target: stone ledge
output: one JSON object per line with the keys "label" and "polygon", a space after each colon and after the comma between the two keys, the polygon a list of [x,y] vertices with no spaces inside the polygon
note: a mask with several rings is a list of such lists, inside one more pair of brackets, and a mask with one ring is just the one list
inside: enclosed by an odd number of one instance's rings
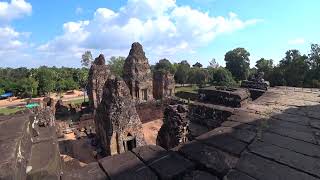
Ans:
{"label": "stone ledge", "polygon": [[109,176],[110,180],[156,180],[158,179],[156,175],[142,162],[131,152],[126,152],[121,154],[120,154],[103,158],[99,160],[100,165],[107,174]]}
{"label": "stone ledge", "polygon": [[100,167],[98,163],[94,162],[95,163],[91,163],[79,169],[74,170],[69,172],[66,172],[62,175],[61,180],[108,180],[108,178],[107,176]]}

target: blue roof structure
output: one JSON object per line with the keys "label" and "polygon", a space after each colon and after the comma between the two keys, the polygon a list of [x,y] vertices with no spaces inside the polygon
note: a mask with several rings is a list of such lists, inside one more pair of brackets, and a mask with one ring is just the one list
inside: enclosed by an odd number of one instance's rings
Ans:
{"label": "blue roof structure", "polygon": [[6,93],[5,93],[1,95],[0,96],[2,98],[7,98],[13,96],[13,93],[12,92],[8,92]]}

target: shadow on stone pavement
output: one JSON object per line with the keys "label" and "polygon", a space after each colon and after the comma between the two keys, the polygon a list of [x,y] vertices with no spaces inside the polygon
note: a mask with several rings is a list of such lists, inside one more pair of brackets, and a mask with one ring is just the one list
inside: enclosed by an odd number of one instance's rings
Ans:
{"label": "shadow on stone pavement", "polygon": [[301,106],[291,107],[279,113],[273,112],[268,116],[260,114],[247,109],[237,109],[232,116],[219,127],[212,130],[198,137],[192,141],[174,148],[168,151],[158,146],[145,146],[134,149],[133,151],[114,156],[110,156],[99,160],[100,166],[109,178],[113,180],[120,179],[202,179],[223,179],[227,180],[240,179],[260,179],[264,180],[275,179],[309,180],[320,178],[319,163],[320,165],[320,128],[320,105],[313,106]]}

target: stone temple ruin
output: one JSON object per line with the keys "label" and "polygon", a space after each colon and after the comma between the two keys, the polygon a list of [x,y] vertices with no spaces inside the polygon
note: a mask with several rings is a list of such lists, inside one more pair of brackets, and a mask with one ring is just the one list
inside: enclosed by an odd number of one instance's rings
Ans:
{"label": "stone temple ruin", "polygon": [[142,45],[136,42],[132,44],[131,49],[128,56],[125,61],[124,68],[124,73],[123,78],[127,85],[130,91],[130,93],[133,99],[137,100],[138,102],[145,101],[149,101],[153,99],[153,91],[152,82],[153,84],[151,69],[150,71],[150,66],[143,50],[143,49]]}
{"label": "stone temple ruin", "polygon": [[92,109],[96,109],[101,101],[102,99],[103,87],[106,81],[111,75],[109,68],[105,63],[105,59],[103,54],[100,54],[94,61],[89,71],[88,82],[87,89],[87,93],[89,98],[90,106]]}
{"label": "stone temple ruin", "polygon": [[[302,179],[315,180],[320,180],[319,162],[320,146],[320,90],[273,87],[263,91],[263,95],[251,102],[252,94],[251,88],[236,88],[212,87],[200,89],[198,96],[191,101],[173,98],[168,98],[166,102],[162,101],[155,101],[160,105],[165,106],[163,122],[157,137],[157,145],[146,145],[142,129],[143,123],[140,117],[139,110],[151,116],[154,109],[162,109],[155,106],[149,109],[151,99],[165,98],[173,85],[165,85],[166,80],[154,76],[146,83],[143,78],[133,78],[126,81],[119,77],[113,77],[104,67],[93,74],[95,66],[104,65],[97,59],[90,71],[90,86],[92,107],[95,111],[94,115],[96,129],[95,133],[100,144],[90,139],[78,139],[69,141],[79,143],[82,146],[73,146],[74,150],[83,149],[88,146],[97,148],[84,154],[91,157],[93,151],[92,160],[72,168],[67,166],[79,161],[64,162],[60,157],[60,153],[64,153],[56,134],[56,123],[53,113],[60,112],[53,109],[53,101],[44,100],[43,107],[18,113],[11,116],[0,116],[0,179],[17,180],[51,179],[56,180],[136,180],[140,179],[155,180],[236,180],[287,179],[298,180]],[[130,53],[127,60],[132,62],[133,71],[137,77],[145,73],[148,66],[141,68],[136,58],[141,57],[146,60],[140,44],[134,43],[131,48],[134,53],[138,48],[141,56]],[[164,89],[159,93],[154,93],[154,86]],[[99,148],[107,157],[97,155]],[[134,90],[128,86],[128,82],[133,82]],[[147,88],[147,93],[142,93]],[[135,89],[138,89],[136,97]],[[142,98],[147,95],[146,99]]]}
{"label": "stone temple ruin", "polygon": [[103,98],[100,104],[97,109],[95,118],[97,135],[102,145],[102,149],[106,152],[106,155],[110,155],[119,154],[124,152],[129,151],[136,147],[145,145],[144,137],[142,130],[142,125],[138,115],[136,111],[135,104],[130,95],[130,91],[123,80],[119,78],[113,79],[108,79],[105,85],[103,92]]}
{"label": "stone temple ruin", "polygon": [[249,88],[253,89],[257,89],[266,91],[270,85],[270,83],[269,82],[264,80],[263,78],[264,74],[263,72],[260,72],[252,76],[247,80],[242,81],[241,83],[241,87]]}
{"label": "stone temple ruin", "polygon": [[174,76],[168,72],[156,71],[153,75],[153,97],[156,99],[160,99],[173,96],[175,92],[175,83]]}

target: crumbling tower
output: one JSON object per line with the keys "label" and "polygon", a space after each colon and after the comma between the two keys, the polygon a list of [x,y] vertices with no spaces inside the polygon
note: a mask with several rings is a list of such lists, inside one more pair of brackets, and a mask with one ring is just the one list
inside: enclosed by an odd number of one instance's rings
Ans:
{"label": "crumbling tower", "polygon": [[174,96],[175,90],[175,83],[174,76],[168,72],[159,71],[155,71],[153,75],[153,97],[156,99],[160,99],[167,98],[173,96]]}
{"label": "crumbling tower", "polygon": [[188,113],[189,111],[187,105],[183,105],[179,104],[177,105],[171,105],[167,106],[164,112],[163,124],[159,130],[156,142],[157,144],[158,145],[166,149],[170,149],[179,145],[187,142],[189,138],[189,122]]}
{"label": "crumbling tower", "polygon": [[99,57],[95,58],[95,59],[89,71],[88,82],[87,88],[87,92],[89,99],[90,107],[94,110],[97,108],[99,103],[101,102],[102,98],[103,87],[106,81],[111,74],[109,68],[105,63],[105,59],[103,54],[100,54]]}
{"label": "crumbling tower", "polygon": [[99,140],[102,146],[103,151],[108,155],[112,155],[121,153],[127,151],[129,151],[136,147],[145,145],[144,136],[142,130],[142,124],[136,110],[135,105],[135,101],[131,98],[129,90],[125,83],[121,78],[117,77],[117,78],[107,80],[103,90],[103,98],[96,111],[95,119],[96,125],[96,132]]}
{"label": "crumbling tower", "polygon": [[150,68],[150,66],[143,50],[143,49],[142,45],[137,42],[136,42],[132,44],[131,49],[128,56],[125,61],[124,68],[124,73],[123,78],[127,85],[129,89],[131,95],[133,99],[137,100],[139,102],[148,101],[153,99],[153,85],[152,74]]}

